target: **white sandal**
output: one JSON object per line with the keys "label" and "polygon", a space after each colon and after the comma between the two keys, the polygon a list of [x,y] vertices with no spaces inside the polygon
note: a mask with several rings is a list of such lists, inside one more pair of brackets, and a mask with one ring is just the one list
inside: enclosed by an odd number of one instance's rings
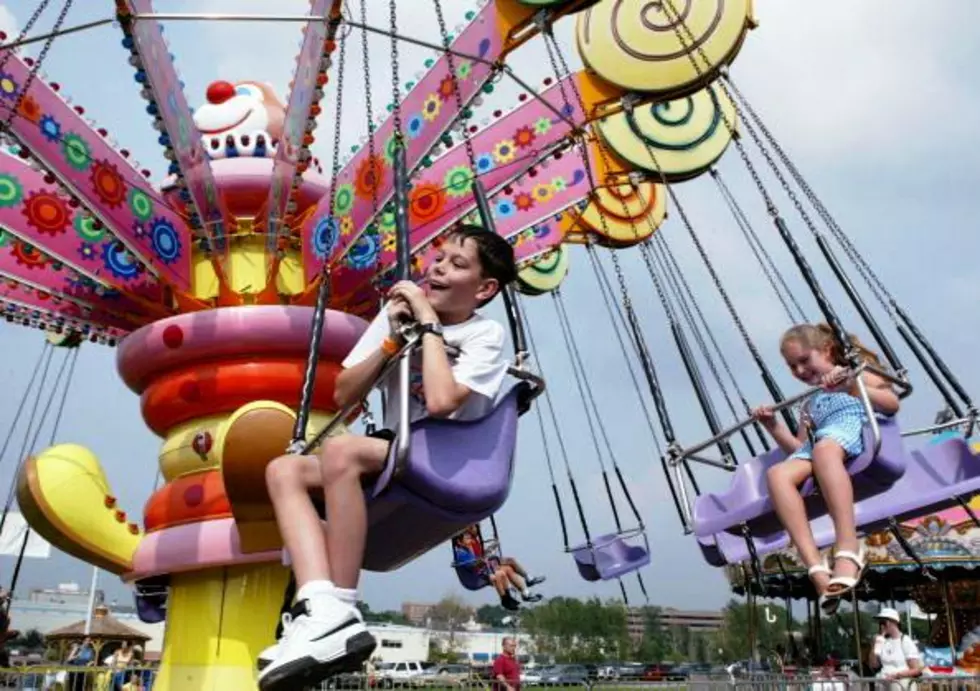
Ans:
{"label": "white sandal", "polygon": [[859,583],[863,575],[866,565],[865,561],[866,555],[866,549],[863,543],[860,546],[857,554],[848,550],[840,550],[835,553],[835,562],[840,559],[846,559],[850,561],[857,567],[857,573],[853,576],[839,576],[831,578],[828,585],[828,595],[835,598],[839,598],[852,592]]}
{"label": "white sandal", "polygon": [[[839,601],[836,596],[830,598],[826,592],[819,596],[818,603],[823,613],[829,616],[835,614],[839,605]],[[824,573],[832,578],[832,570],[829,564],[827,556],[825,556],[822,561],[808,568],[807,575],[812,579],[813,575],[819,573]]]}

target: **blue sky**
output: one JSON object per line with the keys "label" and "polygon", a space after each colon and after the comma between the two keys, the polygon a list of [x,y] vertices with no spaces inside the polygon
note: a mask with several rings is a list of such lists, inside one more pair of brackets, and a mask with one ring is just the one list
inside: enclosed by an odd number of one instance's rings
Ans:
{"label": "blue sky", "polygon": [[[971,391],[980,389],[974,354],[977,269],[976,194],[980,180],[973,158],[980,145],[979,92],[974,67],[980,54],[972,35],[980,10],[971,0],[953,0],[932,13],[911,2],[760,0],[755,4],[760,27],[751,33],[731,74],[887,285],[922,327]],[[703,563],[692,539],[682,534],[649,435],[585,256],[576,248],[563,294],[599,407],[619,463],[631,483],[649,532],[654,557],[644,576],[654,604],[712,609],[730,597],[721,573]],[[87,445],[99,455],[124,509],[137,516],[153,485],[159,441],[141,423],[136,398],[116,376],[113,349],[84,347],[58,439]],[[106,27],[56,40],[44,70],[160,180],[165,167],[115,28]],[[166,28],[192,107],[202,102],[206,85],[217,78],[269,80],[284,97],[301,34],[296,24],[170,22]],[[516,478],[511,498],[498,517],[505,550],[548,578],[545,594],[619,596],[615,582],[596,586],[580,580],[562,546],[536,420],[528,416],[521,427]],[[677,192],[745,322],[788,393],[796,388],[777,356],[778,335],[789,324],[709,178],[678,185]],[[598,481],[598,466],[549,296],[525,302],[539,347],[538,358],[550,382],[570,460],[595,535],[613,524]],[[650,280],[636,250],[620,252],[630,290],[658,367],[679,440],[690,444],[708,436]],[[663,229],[750,402],[764,402],[766,393],[673,207]],[[376,608],[396,608],[403,600],[432,601],[451,593],[477,604],[493,601],[487,593],[468,594],[455,583],[448,549],[438,549],[394,574],[366,574],[361,594]],[[818,315],[735,152],[730,148],[719,167],[811,317]],[[7,394],[0,402],[0,427],[8,426],[43,339],[37,332],[2,324],[0,328],[0,384]],[[816,253],[810,236],[774,180],[764,176],[788,222],[819,272],[846,325],[864,334]],[[60,554],[25,566],[20,587],[88,580],[88,567]],[[162,11],[304,12],[305,2],[196,2],[158,2]],[[906,426],[929,423],[940,402],[916,366],[912,368],[919,390],[904,406],[902,418]],[[543,47],[538,42],[520,49],[509,62],[531,84],[550,76]],[[402,11],[404,33],[439,41],[430,4],[412,2],[412,12]],[[351,70],[347,123],[363,122],[363,81]],[[391,82],[386,60],[372,61],[375,107],[380,112]],[[109,16],[111,3],[75,3],[68,24]],[[327,162],[333,93],[328,89],[316,155]],[[411,79],[429,52],[402,46],[403,81]],[[572,43],[573,22],[567,20],[555,29],[574,70],[581,65]],[[504,83],[485,107],[506,109],[516,102],[517,89]],[[20,25],[29,15],[29,8],[0,5],[0,23]],[[728,480],[720,471],[696,469],[705,488],[721,488]],[[445,2],[450,28],[473,4]],[[386,4],[370,3],[370,22],[387,25]],[[16,460],[12,452],[0,464],[0,484],[9,482]],[[117,578],[107,575],[101,581],[115,597],[129,597]],[[14,559],[1,558],[0,576],[6,586]],[[387,41],[372,38],[372,55],[387,55]],[[355,142],[366,127],[350,127],[344,143]],[[641,601],[633,581],[627,581],[632,601]],[[582,538],[570,513],[572,540]],[[720,398],[715,398],[724,422],[730,421]],[[746,144],[758,167],[764,167],[752,145]],[[566,508],[571,499],[562,483]]]}

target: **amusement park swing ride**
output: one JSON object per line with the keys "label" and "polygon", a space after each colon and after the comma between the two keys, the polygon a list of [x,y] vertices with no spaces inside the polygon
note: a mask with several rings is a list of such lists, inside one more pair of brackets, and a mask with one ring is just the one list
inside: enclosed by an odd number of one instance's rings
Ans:
{"label": "amusement park swing ride", "polygon": [[[954,512],[980,527],[971,498],[980,491],[980,464],[969,444],[979,414],[968,392],[827,209],[732,77],[730,67],[756,23],[751,0],[646,2],[634,0],[482,0],[451,33],[440,0],[433,0],[440,37],[430,42],[402,34],[398,18],[408,3],[389,2],[387,27],[369,25],[365,1],[312,0],[307,15],[275,18],[303,26],[302,42],[286,103],[266,84],[213,82],[195,112],[188,105],[161,22],[261,17],[157,14],[150,0],[115,0],[115,17],[76,27],[64,23],[73,1],[41,0],[17,37],[8,37],[0,51],[0,128],[8,149],[0,155],[0,308],[9,322],[49,332],[38,369],[46,373],[54,347],[116,346],[119,375],[139,399],[144,422],[160,438],[160,484],[146,502],[141,524],[123,513],[93,452],[66,442],[21,452],[15,497],[32,528],[61,550],[135,584],[141,618],[167,624],[157,689],[255,688],[255,657],[272,639],[289,576],[263,478],[264,466],[287,448],[313,451],[327,434],[343,434],[364,409],[336,410],[332,386],[343,361],[394,280],[421,277],[445,231],[463,219],[509,239],[520,265],[518,284],[503,295],[515,350],[512,371],[518,383],[486,419],[470,423],[402,421],[385,473],[367,490],[370,527],[364,568],[388,572],[447,542],[467,526],[491,520],[507,499],[513,476],[518,419],[540,431],[565,549],[583,579],[625,582],[652,563],[647,531],[593,392],[593,377],[578,348],[582,324],[571,319],[560,289],[574,255],[588,263],[636,399],[684,531],[696,541],[707,564],[745,575],[736,587],[777,590],[812,598],[766,493],[764,469],[782,458],[749,414],[748,397],[673,251],[671,233],[688,235],[764,386],[791,426],[790,410],[813,392],[788,396],[763,358],[677,190],[708,173],[790,322],[826,321],[840,343],[849,343],[841,311],[824,290],[834,280],[884,362],[881,372],[907,397],[914,383],[894,341],[896,333],[951,415],[945,423],[915,431],[869,414],[864,453],[851,464],[859,526],[868,543],[894,540],[904,558],[925,569],[929,558],[908,537],[913,521]],[[58,35],[114,22],[169,169],[159,188],[42,73],[45,57]],[[586,514],[540,357],[527,305],[545,294],[552,301],[611,515],[601,533]],[[678,438],[675,410],[660,387],[666,349],[679,358],[711,437],[699,443]],[[344,75],[391,69],[391,95],[383,121],[374,121],[371,88],[366,92],[367,123],[346,122]],[[639,254],[670,332],[656,342],[644,327],[618,255]],[[777,233],[765,241],[715,164],[733,147]],[[543,45],[553,74],[538,91],[507,61],[522,45]],[[504,79],[524,89],[515,106],[478,125],[473,116]],[[404,40],[435,51],[416,80],[402,82],[398,49]],[[833,544],[833,531],[818,492],[807,486],[812,524],[821,548]],[[787,251],[817,310],[793,294],[772,252]],[[327,173],[310,150],[331,109],[334,134]],[[727,490],[702,493],[695,466],[732,473]],[[554,32],[572,29],[584,68],[573,72]],[[388,37],[390,66],[370,58],[367,34]],[[365,139],[343,159],[341,129],[365,127]],[[775,178],[796,216],[781,208],[763,176]],[[58,14],[51,32],[32,31],[49,5]],[[811,234],[816,252],[800,248],[799,227]],[[915,434],[945,431],[931,443],[915,446]],[[409,377],[408,358],[398,357],[396,377]],[[42,46],[33,60],[18,52],[27,43]]]}

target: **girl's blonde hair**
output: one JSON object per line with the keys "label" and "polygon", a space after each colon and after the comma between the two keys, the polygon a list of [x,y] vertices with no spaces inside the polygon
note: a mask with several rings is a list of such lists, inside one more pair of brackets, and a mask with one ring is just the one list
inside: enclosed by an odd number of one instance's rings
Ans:
{"label": "girl's blonde hair", "polygon": [[[788,342],[794,341],[807,348],[827,351],[832,362],[837,365],[845,367],[849,365],[845,350],[835,337],[833,328],[828,323],[810,324],[806,323],[793,326],[784,333],[780,341],[780,348],[782,352]],[[857,351],[861,362],[880,367],[881,363],[879,356],[869,349],[853,334],[848,334],[849,345]]]}

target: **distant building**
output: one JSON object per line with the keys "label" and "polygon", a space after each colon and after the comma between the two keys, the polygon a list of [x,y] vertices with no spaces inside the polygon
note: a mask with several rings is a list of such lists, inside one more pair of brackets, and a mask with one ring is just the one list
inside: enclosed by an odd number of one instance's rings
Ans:
{"label": "distant building", "polygon": [[415,626],[424,626],[432,609],[435,607],[434,603],[406,602],[402,604],[402,613],[405,618]]}
{"label": "distant building", "polygon": [[[673,608],[661,608],[660,613],[660,624],[664,629],[677,628],[684,628],[693,633],[703,633],[719,631],[723,625],[724,617],[723,612],[715,611],[681,610]],[[630,607],[627,612],[627,628],[631,639],[635,641],[641,640],[645,633],[646,619],[645,607]]]}

